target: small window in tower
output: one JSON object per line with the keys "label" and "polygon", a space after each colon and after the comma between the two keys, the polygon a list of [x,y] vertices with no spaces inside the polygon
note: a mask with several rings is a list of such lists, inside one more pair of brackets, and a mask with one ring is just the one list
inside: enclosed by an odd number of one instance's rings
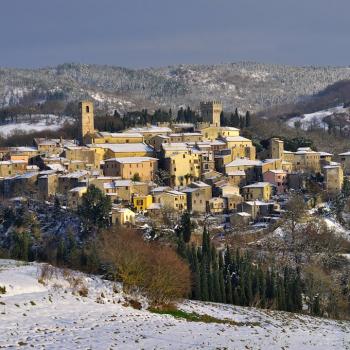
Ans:
{"label": "small window in tower", "polygon": [[89,106],[86,106],[86,113],[89,113]]}

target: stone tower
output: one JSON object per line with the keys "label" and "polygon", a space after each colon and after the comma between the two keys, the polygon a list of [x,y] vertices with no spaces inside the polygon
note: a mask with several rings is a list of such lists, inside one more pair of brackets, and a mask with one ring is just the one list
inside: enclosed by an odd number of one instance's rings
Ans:
{"label": "stone tower", "polygon": [[269,157],[273,159],[283,159],[284,146],[284,142],[281,140],[277,138],[272,138],[270,141]]}
{"label": "stone tower", "polygon": [[80,115],[80,133],[81,141],[86,142],[86,138],[89,134],[93,134],[94,132],[94,109],[93,102],[89,101],[82,101],[79,103]]}
{"label": "stone tower", "polygon": [[208,123],[213,126],[220,127],[220,117],[222,110],[222,105],[220,102],[216,101],[212,101],[208,102],[201,102],[200,105],[201,115],[203,119],[203,122]]}

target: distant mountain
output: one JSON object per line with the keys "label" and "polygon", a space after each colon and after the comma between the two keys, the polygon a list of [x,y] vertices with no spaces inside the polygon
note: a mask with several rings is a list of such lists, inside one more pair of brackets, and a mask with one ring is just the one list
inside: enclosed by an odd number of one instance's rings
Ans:
{"label": "distant mountain", "polygon": [[216,65],[178,65],[161,68],[133,69],[118,67],[97,65],[65,64],[54,67],[35,69],[18,69],[0,68],[0,107],[29,102],[38,102],[49,99],[62,99],[68,101],[73,101],[85,98],[93,98],[100,107],[121,111],[145,108],[171,107],[176,108],[182,105],[197,106],[201,100],[222,100],[225,110],[231,110],[236,107],[243,111],[247,110],[256,111],[269,108],[277,105],[297,102],[324,89],[329,85],[344,79],[350,79],[350,67],[299,67],[242,62]]}

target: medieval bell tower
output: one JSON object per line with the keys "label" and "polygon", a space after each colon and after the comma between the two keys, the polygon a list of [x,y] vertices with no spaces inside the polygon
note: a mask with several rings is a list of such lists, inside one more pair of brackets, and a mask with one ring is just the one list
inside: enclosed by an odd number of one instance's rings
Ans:
{"label": "medieval bell tower", "polygon": [[93,102],[89,101],[82,101],[79,103],[80,117],[80,137],[82,142],[85,143],[87,142],[87,136],[88,136],[94,133],[94,109]]}

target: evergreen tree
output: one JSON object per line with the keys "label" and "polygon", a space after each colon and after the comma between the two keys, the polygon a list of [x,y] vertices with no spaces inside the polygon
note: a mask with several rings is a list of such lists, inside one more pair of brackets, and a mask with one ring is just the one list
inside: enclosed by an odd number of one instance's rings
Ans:
{"label": "evergreen tree", "polygon": [[244,129],[245,125],[245,117],[241,116],[239,120],[240,129]]}
{"label": "evergreen tree", "polygon": [[201,299],[203,301],[208,301],[209,299],[208,280],[206,264],[205,258],[204,257],[201,261],[200,270],[200,281]]}
{"label": "evergreen tree", "polygon": [[247,111],[245,117],[245,125],[247,128],[251,126],[251,116],[249,111]]}
{"label": "evergreen tree", "polygon": [[78,213],[83,219],[86,225],[86,228],[89,232],[93,227],[98,228],[106,228],[110,223],[109,215],[112,206],[110,197],[103,194],[101,190],[94,185],[90,185],[86,193],[83,195],[81,204],[78,208]]}
{"label": "evergreen tree", "polygon": [[220,288],[221,298],[221,302],[225,303],[227,302],[226,297],[226,290],[225,285],[224,274],[222,269],[220,269],[219,272],[219,280]]}
{"label": "evergreen tree", "polygon": [[185,211],[181,217],[181,221],[180,226],[178,231],[182,234],[183,240],[185,243],[189,243],[191,238],[192,230],[192,225],[189,212],[187,211]]}
{"label": "evergreen tree", "polygon": [[201,300],[202,295],[201,288],[201,273],[199,265],[197,260],[197,262],[195,268],[194,277],[194,281],[193,298],[196,300]]}
{"label": "evergreen tree", "polygon": [[238,128],[240,127],[240,118],[238,113],[238,109],[236,108],[234,113],[235,114],[231,115],[231,126]]}
{"label": "evergreen tree", "polygon": [[233,302],[233,293],[232,288],[231,277],[229,273],[226,276],[226,302],[230,304],[234,303]]}

